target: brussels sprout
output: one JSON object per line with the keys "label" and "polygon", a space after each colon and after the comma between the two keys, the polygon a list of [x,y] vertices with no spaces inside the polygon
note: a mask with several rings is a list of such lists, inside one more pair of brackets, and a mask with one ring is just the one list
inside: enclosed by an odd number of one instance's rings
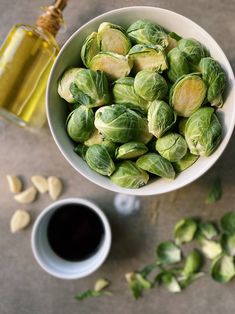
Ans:
{"label": "brussels sprout", "polygon": [[177,117],[175,113],[169,105],[165,102],[156,100],[157,101],[152,102],[149,108],[148,113],[148,124],[149,132],[153,134],[154,136],[158,138],[160,137],[174,125],[177,119]]}
{"label": "brussels sprout", "polygon": [[90,137],[94,130],[94,114],[92,110],[93,109],[87,108],[88,107],[82,105],[70,113],[70,114],[67,119],[66,124],[67,132],[69,136],[73,141],[82,143],[88,139]]}
{"label": "brussels sprout", "polygon": [[109,140],[105,139],[104,139],[102,143],[100,144],[106,148],[111,158],[114,158],[115,157],[115,153],[117,148],[117,144]]}
{"label": "brussels sprout", "polygon": [[130,72],[133,64],[129,57],[127,56],[120,55],[112,52],[101,52],[94,56],[90,63],[90,68],[95,71],[99,70],[104,72],[111,80],[115,80],[129,75]]}
{"label": "brussels sprout", "polygon": [[99,53],[100,50],[97,39],[97,32],[93,32],[86,38],[82,46],[81,51],[81,58],[82,60],[84,65],[88,68],[89,68],[90,64],[91,61],[94,56]]}
{"label": "brussels sprout", "polygon": [[167,35],[161,26],[155,24],[149,21],[143,20],[139,20],[130,25],[131,26],[127,29],[127,33],[133,43],[141,44],[156,45],[161,45],[164,49],[168,44]]}
{"label": "brussels sprout", "polygon": [[183,75],[190,73],[190,67],[188,62],[183,52],[182,52],[177,48],[173,48],[167,55],[167,59],[169,67],[169,70],[167,71],[167,75],[170,81],[173,83],[177,80]]}
{"label": "brussels sprout", "polygon": [[183,118],[182,116],[179,120],[178,125],[179,134],[183,136],[184,138],[185,136],[185,128],[188,118]]}
{"label": "brussels sprout", "polygon": [[222,217],[220,222],[222,230],[227,234],[235,234],[235,213],[233,212],[229,212]]}
{"label": "brussels sprout", "polygon": [[113,94],[114,102],[117,104],[121,104],[127,106],[128,108],[146,113],[147,111],[148,106],[148,102],[137,95],[134,89],[134,78],[130,77],[126,77],[118,80],[114,82]]}
{"label": "brussels sprout", "polygon": [[102,133],[101,135],[97,129],[94,130],[94,131],[89,138],[89,139],[84,142],[85,145],[89,147],[95,144],[100,144],[102,143],[104,139],[102,135]]}
{"label": "brussels sprout", "polygon": [[180,36],[173,32],[169,32],[171,33],[168,33],[167,38],[168,42],[168,46],[166,48],[166,52],[169,53],[172,49],[176,48],[179,40],[182,39]]}
{"label": "brussels sprout", "polygon": [[220,255],[222,256],[219,256],[213,261],[211,269],[211,275],[214,280],[220,283],[226,283],[230,281],[235,275],[235,268],[234,264],[233,257],[225,255]]}
{"label": "brussels sprout", "polygon": [[148,153],[138,159],[136,163],[138,167],[146,171],[161,177],[170,179],[174,179],[175,177],[175,172],[173,167],[170,162],[161,156],[155,153]]}
{"label": "brussels sprout", "polygon": [[149,179],[149,175],[144,171],[137,166],[134,162],[130,161],[124,161],[117,165],[117,166],[115,171],[110,178],[113,183],[122,187],[127,188],[139,188],[147,184],[147,183]]}
{"label": "brussels sprout", "polygon": [[176,133],[168,133],[162,137],[157,140],[156,145],[156,149],[159,153],[161,155],[168,160],[172,162],[176,162],[184,157],[187,151],[187,146],[186,142],[182,136]]}
{"label": "brussels sprout", "polygon": [[142,70],[148,69],[150,70],[154,70],[160,72],[164,71],[167,67],[165,52],[161,46],[148,46],[139,44],[134,46],[130,49],[128,56],[129,55],[130,60],[133,62],[133,72],[136,73]]}
{"label": "brussels sprout", "polygon": [[167,93],[168,91],[168,87],[167,83],[163,77],[159,74],[156,72],[152,70],[143,70],[139,72],[138,72],[134,80],[134,89],[137,94],[141,97],[147,101],[152,101],[156,99],[163,99]]}
{"label": "brussels sprout", "polygon": [[88,148],[86,145],[82,144],[78,144],[74,149],[74,152],[78,154],[83,160],[85,160],[85,156]]}
{"label": "brussels sprout", "polygon": [[183,158],[173,163],[173,166],[176,172],[179,173],[185,170],[190,167],[198,160],[199,156],[194,155],[187,151],[187,152]]}
{"label": "brussels sprout", "polygon": [[184,39],[179,40],[178,45],[177,44],[178,49],[184,53],[187,59],[191,64],[194,70],[197,70],[197,67],[201,59],[210,55],[208,51],[201,43],[194,39],[188,39],[182,38]]}
{"label": "brussels sprout", "polygon": [[184,275],[182,276],[188,277],[192,275],[193,274],[198,272],[202,266],[202,257],[200,253],[196,250],[193,250],[187,257],[186,259],[184,268],[182,274]]}
{"label": "brussels sprout", "polygon": [[187,218],[189,219],[183,219],[178,222],[175,226],[174,231],[175,242],[177,245],[181,245],[183,243],[191,242],[193,239],[196,233],[197,229],[197,222],[193,219]]}
{"label": "brussels sprout", "polygon": [[179,283],[173,274],[169,271],[163,271],[157,275],[156,280],[157,281],[161,284],[162,284],[166,287],[169,292],[176,293],[181,292],[181,287]]}
{"label": "brussels sprout", "polygon": [[209,222],[199,223],[199,228],[200,234],[202,234],[206,239],[210,240],[219,235],[219,231],[217,229],[214,225],[214,224]]}
{"label": "brussels sprout", "polygon": [[122,105],[114,105],[110,106],[103,107],[96,111],[95,118],[95,125],[98,130],[106,137],[112,141],[116,143],[125,143],[137,139],[141,142],[147,142],[151,139],[149,134],[147,132],[147,121],[135,112],[129,109]]}
{"label": "brussels sprout", "polygon": [[205,98],[207,89],[205,84],[199,75],[193,74],[189,74],[184,76],[183,76],[178,80],[175,83],[171,88],[170,93],[170,103],[176,112],[179,116],[188,117],[190,116],[202,105]]}
{"label": "brussels sprout", "polygon": [[144,154],[148,151],[148,149],[145,145],[145,144],[138,142],[129,142],[120,146],[116,151],[116,159],[129,159],[138,157]]}
{"label": "brussels sprout", "polygon": [[77,74],[80,70],[80,68],[72,68],[66,71],[65,72],[61,78],[58,85],[58,94],[59,94],[61,98],[65,99],[67,102],[71,103],[75,103],[78,101],[76,100],[75,100],[70,90],[70,87],[71,85],[74,81],[77,75]]}
{"label": "brussels sprout", "polygon": [[222,188],[221,181],[219,177],[217,177],[213,182],[210,188],[207,196],[205,201],[207,205],[208,204],[212,204],[216,202],[221,199],[222,193]]}
{"label": "brussels sprout", "polygon": [[125,30],[121,27],[117,25],[105,22],[101,23],[98,29],[98,40],[100,45],[101,51],[106,52],[113,52],[122,55],[126,55],[130,49],[131,47],[131,43],[129,39],[126,35],[126,34]]}
{"label": "brussels sprout", "polygon": [[85,158],[88,165],[91,169],[101,174],[106,176],[110,176],[114,171],[115,170],[115,166],[107,150],[104,146],[98,144],[94,144],[88,148]]}
{"label": "brussels sprout", "polygon": [[81,69],[77,73],[73,81],[70,85],[69,89],[75,101],[83,105],[90,107],[96,107],[104,105],[109,103],[110,99],[108,88],[108,82],[106,77],[103,72],[97,71],[97,72],[87,69]]}
{"label": "brussels sprout", "polygon": [[167,242],[162,242],[157,248],[156,252],[157,264],[161,265],[168,264],[173,264],[181,261],[181,250],[171,241],[165,241]]}
{"label": "brussels sprout", "polygon": [[235,256],[235,234],[227,235],[229,234],[223,234],[221,240],[221,244],[224,250],[227,254],[231,256]]}
{"label": "brussels sprout", "polygon": [[226,76],[224,71],[220,64],[217,61],[210,57],[206,57],[208,58],[202,58],[200,62],[199,67],[202,73],[202,77],[208,86],[207,95],[207,99],[211,104],[213,106],[222,107],[223,105],[223,94],[226,84]]}
{"label": "brussels sprout", "polygon": [[188,145],[189,149],[192,154],[203,156],[207,156],[211,155],[218,146],[221,141],[222,135],[222,128],[219,121],[217,117],[214,113],[214,109],[205,107],[206,108],[201,108],[194,113],[188,120],[186,124],[185,131],[185,138]]}
{"label": "brussels sprout", "polygon": [[205,254],[207,258],[212,259],[213,259],[222,253],[222,247],[220,243],[216,241],[206,239],[205,237],[199,234],[198,236],[197,234],[197,241],[198,239],[200,246],[201,244],[202,252]]}

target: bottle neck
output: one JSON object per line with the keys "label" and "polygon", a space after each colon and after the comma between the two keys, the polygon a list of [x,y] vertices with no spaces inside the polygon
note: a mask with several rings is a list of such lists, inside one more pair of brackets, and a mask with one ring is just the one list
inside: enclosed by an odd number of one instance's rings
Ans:
{"label": "bottle neck", "polygon": [[43,8],[45,12],[41,15],[38,18],[36,22],[36,26],[41,29],[48,32],[53,36],[55,37],[60,28],[63,23],[63,17],[62,12],[66,5],[68,0],[56,0],[54,4],[50,6]]}

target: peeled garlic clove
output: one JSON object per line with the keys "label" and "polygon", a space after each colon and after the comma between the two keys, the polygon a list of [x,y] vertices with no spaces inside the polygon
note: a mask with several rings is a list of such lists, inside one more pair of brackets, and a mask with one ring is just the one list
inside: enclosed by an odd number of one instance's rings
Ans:
{"label": "peeled garlic clove", "polygon": [[15,176],[7,175],[6,177],[8,182],[9,188],[12,193],[17,193],[21,192],[22,188],[22,183],[19,177]]}
{"label": "peeled garlic clove", "polygon": [[27,204],[31,203],[35,200],[37,192],[38,191],[34,188],[36,187],[31,187],[18,194],[14,196],[14,199],[18,202],[22,204]]}
{"label": "peeled garlic clove", "polygon": [[46,178],[42,176],[38,175],[34,176],[32,176],[31,179],[32,182],[39,192],[43,194],[48,191],[48,182]]}
{"label": "peeled garlic clove", "polygon": [[56,200],[58,198],[62,191],[62,183],[60,179],[56,177],[52,176],[48,178],[48,184],[49,194],[52,200]]}
{"label": "peeled garlic clove", "polygon": [[102,291],[104,289],[110,285],[108,284],[110,284],[108,280],[101,278],[96,281],[94,286],[94,290],[98,292]]}
{"label": "peeled garlic clove", "polygon": [[10,228],[12,233],[14,233],[18,231],[19,230],[23,229],[29,225],[31,218],[28,212],[20,209],[21,210],[17,210],[12,217],[10,223]]}

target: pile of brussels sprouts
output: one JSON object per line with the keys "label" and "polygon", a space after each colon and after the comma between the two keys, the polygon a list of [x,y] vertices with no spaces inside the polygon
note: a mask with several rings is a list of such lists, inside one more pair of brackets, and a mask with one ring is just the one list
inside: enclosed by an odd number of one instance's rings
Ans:
{"label": "pile of brussels sprouts", "polygon": [[126,30],[120,26],[105,22],[100,25],[98,31],[91,34],[85,39],[81,51],[82,67],[68,69],[59,81],[58,94],[67,101],[70,111],[66,123],[67,134],[76,144],[74,151],[85,160],[90,168],[102,175],[110,177],[113,183],[126,188],[138,188],[146,184],[151,176],[174,179],[176,174],[188,168],[201,156],[210,156],[218,146],[222,137],[222,127],[216,115],[216,108],[223,106],[223,94],[226,84],[226,76],[220,64],[210,56],[208,51],[201,43],[194,39],[183,38],[172,32],[168,32],[160,26],[146,20],[137,20]]}

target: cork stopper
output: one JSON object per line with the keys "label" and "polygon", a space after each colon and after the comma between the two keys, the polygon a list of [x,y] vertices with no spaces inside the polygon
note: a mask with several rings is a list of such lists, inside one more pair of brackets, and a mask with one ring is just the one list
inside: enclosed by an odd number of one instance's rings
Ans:
{"label": "cork stopper", "polygon": [[62,12],[65,7],[66,7],[68,0],[56,0],[53,5],[46,7],[42,8],[45,12],[41,15],[39,17],[36,22],[37,27],[42,28],[42,29],[47,31],[53,35],[54,36],[55,36],[63,23],[63,17]]}

